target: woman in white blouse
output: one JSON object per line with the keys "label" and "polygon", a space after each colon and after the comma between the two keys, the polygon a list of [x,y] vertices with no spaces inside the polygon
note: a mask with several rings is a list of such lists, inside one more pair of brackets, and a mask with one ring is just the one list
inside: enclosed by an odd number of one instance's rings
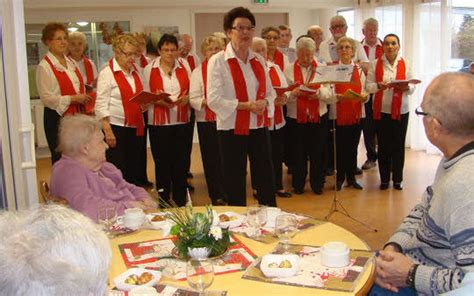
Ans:
{"label": "woman in white blouse", "polygon": [[91,103],[86,105],[86,113],[91,114],[94,112],[94,108],[96,96],[96,93],[92,90],[95,88],[98,74],[96,66],[93,61],[88,58],[84,53],[87,47],[87,41],[86,36],[84,33],[76,31],[68,34],[68,53],[69,57],[75,62],[79,69],[82,76],[83,80],[86,85],[86,92],[92,99]]}
{"label": "woman in white blouse", "polygon": [[247,8],[238,7],[228,11],[224,17],[224,28],[227,35],[231,40],[224,50],[211,57],[208,66],[208,84],[207,88],[208,106],[216,113],[218,135],[224,171],[224,188],[230,205],[241,206],[246,206],[246,176],[247,156],[250,158],[252,173],[258,178],[259,190],[259,202],[271,206],[276,206],[275,193],[275,185],[268,128],[270,122],[269,118],[273,117],[275,92],[271,86],[271,82],[266,67],[264,59],[259,55],[255,54],[250,48],[255,29],[255,17]]}
{"label": "woman in white blouse", "polygon": [[197,67],[193,72],[191,76],[190,89],[190,105],[195,110],[200,148],[205,177],[208,189],[208,193],[213,205],[221,205],[226,204],[223,188],[222,179],[222,169],[218,144],[216,124],[216,115],[207,105],[207,67],[210,57],[220,51],[224,48],[224,42],[219,38],[212,36],[208,36],[203,41],[201,45],[201,51],[205,59],[202,64]]}
{"label": "woman in white blouse", "polygon": [[91,101],[91,97],[85,94],[84,82],[79,69],[73,61],[66,56],[68,46],[67,31],[66,27],[60,23],[49,23],[43,28],[42,35],[42,41],[48,48],[48,52],[38,66],[36,74],[36,82],[39,95],[42,102],[45,106],[44,113],[44,128],[53,163],[60,159],[60,153],[56,152],[59,121],[61,116],[70,115],[80,112],[85,113],[85,104]]}
{"label": "woman in white blouse", "polygon": [[148,122],[152,155],[155,163],[156,186],[164,200],[170,201],[171,195],[174,202],[179,206],[184,206],[186,202],[186,174],[187,170],[186,163],[186,145],[188,138],[187,125],[190,113],[189,102],[189,80],[191,75],[185,66],[178,62],[178,42],[175,36],[165,33],[158,42],[159,57],[151,62],[144,70],[144,76],[146,80],[146,86],[152,93],[159,93],[163,92],[168,94],[173,103],[162,101],[157,102],[148,109]]}
{"label": "woman in white blouse", "polygon": [[[272,156],[276,190],[276,195],[279,197],[287,198],[291,197],[291,193],[284,190],[282,182],[282,164],[284,155],[286,140],[286,130],[285,125],[286,123],[282,107],[286,105],[288,98],[286,93],[277,93],[277,96],[274,102],[275,107],[274,115],[270,120],[270,124],[269,128],[272,150]],[[260,55],[267,60],[267,64],[270,78],[273,88],[284,88],[288,87],[285,75],[278,65],[267,59],[267,45],[268,41],[258,37],[253,37],[252,50]],[[258,188],[254,181],[256,176],[252,175],[252,184],[254,188]],[[255,194],[258,198],[258,190]]]}
{"label": "woman in white blouse", "polygon": [[337,42],[336,49],[339,59],[338,64],[353,66],[353,70],[350,84],[335,84],[335,96],[338,102],[335,107],[336,113],[336,135],[337,175],[337,190],[341,190],[345,180],[347,185],[355,189],[360,190],[364,188],[355,180],[355,173],[357,166],[357,149],[361,133],[361,119],[365,117],[364,101],[354,100],[345,95],[349,90],[360,95],[366,93],[365,88],[365,75],[361,67],[354,63],[353,59],[355,55],[357,47],[357,42],[353,39],[346,37],[341,37]]}
{"label": "woman in white blouse", "polygon": [[327,105],[335,102],[328,87],[317,84],[312,86],[312,91],[304,90],[305,86],[312,82],[316,79],[318,63],[314,57],[315,41],[308,36],[303,36],[298,39],[296,45],[297,60],[292,65],[285,68],[285,74],[290,84],[294,84],[299,85],[291,92],[287,106],[288,114],[288,119],[291,123],[292,129],[289,133],[290,140],[293,144],[290,154],[293,166],[292,184],[294,189],[294,194],[302,194],[304,190],[307,173],[307,163],[309,158],[310,166],[310,185],[313,192],[318,195],[322,195],[324,182],[324,147],[327,136],[328,109]]}
{"label": "woman in white blouse", "polygon": [[107,150],[107,160],[112,163],[121,170],[124,178],[128,182],[140,186],[142,182],[141,163],[146,158],[142,154],[145,150],[146,140],[144,136],[145,128],[145,124],[142,112],[138,104],[130,101],[133,96],[143,90],[142,78],[138,69],[134,64],[134,59],[136,55],[138,43],[132,35],[124,34],[113,39],[112,44],[115,57],[109,61],[108,65],[103,68],[99,75],[97,86],[97,97],[95,109],[96,116],[102,120],[105,139],[110,148]]}
{"label": "woman in white blouse", "polygon": [[402,80],[406,81],[413,78],[410,68],[406,60],[399,55],[400,44],[398,35],[393,34],[389,34],[385,36],[383,43],[384,55],[372,63],[368,74],[367,83],[367,90],[371,93],[375,93],[373,101],[373,115],[376,126],[376,130],[378,142],[378,148],[379,170],[381,182],[380,189],[384,190],[388,189],[390,179],[392,179],[394,188],[398,190],[402,190],[403,172],[405,154],[405,141],[409,115],[409,107],[408,96],[414,92],[415,87],[407,82],[397,83],[390,83],[395,80]]}

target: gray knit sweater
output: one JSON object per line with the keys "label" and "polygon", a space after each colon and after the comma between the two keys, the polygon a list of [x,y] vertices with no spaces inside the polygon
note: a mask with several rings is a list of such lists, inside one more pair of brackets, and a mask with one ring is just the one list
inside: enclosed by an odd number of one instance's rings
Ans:
{"label": "gray knit sweater", "polygon": [[406,255],[419,264],[415,277],[415,288],[419,294],[435,295],[458,288],[466,272],[474,272],[474,150],[470,149],[450,160],[442,159],[438,168],[433,185],[427,188],[421,201],[404,220],[399,228],[388,241],[399,244]]}

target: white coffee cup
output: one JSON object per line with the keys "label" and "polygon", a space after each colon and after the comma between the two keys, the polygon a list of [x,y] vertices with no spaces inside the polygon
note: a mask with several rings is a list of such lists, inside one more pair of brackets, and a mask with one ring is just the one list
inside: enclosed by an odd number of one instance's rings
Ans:
{"label": "white coffee cup", "polygon": [[146,215],[145,214],[141,208],[129,208],[124,211],[124,214],[123,223],[125,227],[136,230],[137,229],[141,227],[145,221],[146,217]]}
{"label": "white coffee cup", "polygon": [[336,242],[329,242],[323,245],[321,249],[321,262],[323,266],[330,267],[344,267],[349,265],[349,256],[350,250],[345,243],[334,241]]}

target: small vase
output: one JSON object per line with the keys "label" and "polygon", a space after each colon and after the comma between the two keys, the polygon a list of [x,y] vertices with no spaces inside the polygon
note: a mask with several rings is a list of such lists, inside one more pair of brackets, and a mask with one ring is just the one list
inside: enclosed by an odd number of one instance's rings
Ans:
{"label": "small vase", "polygon": [[210,254],[211,250],[210,250],[206,247],[203,247],[199,248],[188,248],[188,254],[190,258],[197,259],[208,258]]}

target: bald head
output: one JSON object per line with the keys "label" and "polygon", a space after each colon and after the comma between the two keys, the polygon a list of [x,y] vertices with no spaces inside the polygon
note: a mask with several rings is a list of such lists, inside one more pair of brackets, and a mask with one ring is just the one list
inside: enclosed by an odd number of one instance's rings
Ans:
{"label": "bald head", "polygon": [[438,76],[432,81],[426,90],[423,100],[422,105],[423,110],[439,120],[442,126],[452,135],[474,137],[474,103],[474,76],[469,74],[456,72],[445,73]]}
{"label": "bald head", "polygon": [[323,31],[321,27],[317,25],[312,25],[314,26],[310,26],[307,31],[307,35],[311,36],[311,38],[315,41],[317,49],[319,46],[324,39],[324,35]]}

